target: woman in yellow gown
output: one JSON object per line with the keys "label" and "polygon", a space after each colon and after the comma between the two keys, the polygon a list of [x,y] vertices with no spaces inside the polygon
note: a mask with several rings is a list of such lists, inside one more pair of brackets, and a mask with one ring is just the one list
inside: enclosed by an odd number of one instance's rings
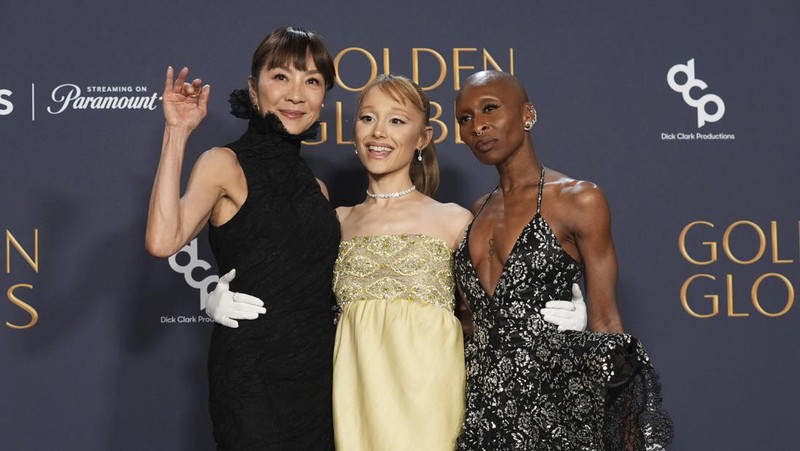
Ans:
{"label": "woman in yellow gown", "polygon": [[[333,360],[333,411],[334,435],[337,451],[454,450],[463,423],[465,404],[465,371],[462,327],[454,312],[453,255],[473,215],[459,205],[439,203],[430,197],[438,186],[438,168],[429,121],[429,99],[416,84],[401,76],[381,75],[366,86],[358,100],[355,128],[356,153],[368,173],[369,185],[365,202],[354,206],[336,208],[343,235],[333,273],[333,289],[341,309],[336,332]],[[230,312],[237,319],[252,319],[239,311],[243,302],[259,302],[246,294],[231,292],[223,282],[210,294],[208,303],[217,311]],[[544,319],[565,328],[563,321],[585,323],[586,313],[569,301],[553,301],[561,316]],[[223,314],[212,316],[218,322],[225,319]]]}
{"label": "woman in yellow gown", "polygon": [[333,288],[341,311],[335,339],[333,400],[334,432],[337,450],[453,450],[463,420],[465,372],[462,328],[454,313],[453,252],[473,216],[457,204],[442,204],[430,198],[438,184],[438,170],[429,121],[429,100],[419,87],[405,77],[386,75],[374,79],[362,92],[358,101],[355,128],[356,153],[369,175],[369,186],[366,200],[357,206],[337,208],[342,230],[342,240],[334,269]]}

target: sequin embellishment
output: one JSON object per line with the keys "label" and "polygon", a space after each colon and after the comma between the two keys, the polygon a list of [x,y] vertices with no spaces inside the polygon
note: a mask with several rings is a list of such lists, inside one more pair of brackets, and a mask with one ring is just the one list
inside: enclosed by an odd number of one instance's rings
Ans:
{"label": "sequin embellishment", "polygon": [[454,307],[454,285],[452,269],[453,253],[443,240],[420,234],[403,234],[401,235],[359,236],[341,242],[334,270],[333,289],[340,307],[359,301],[378,301],[394,299],[403,299],[430,304],[452,311]]}

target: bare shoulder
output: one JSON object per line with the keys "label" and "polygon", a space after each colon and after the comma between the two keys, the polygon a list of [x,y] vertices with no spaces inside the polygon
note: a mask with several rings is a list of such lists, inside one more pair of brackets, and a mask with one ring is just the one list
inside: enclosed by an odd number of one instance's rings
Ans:
{"label": "bare shoulder", "polygon": [[446,217],[452,221],[457,220],[471,220],[472,216],[471,212],[463,207],[455,203],[443,203],[431,198],[426,198],[424,202],[424,206],[427,212],[443,218]]}
{"label": "bare shoulder", "polygon": [[342,224],[350,216],[353,211],[355,207],[353,206],[338,206],[335,210],[338,219]]}
{"label": "bare shoulder", "polygon": [[231,149],[224,147],[214,147],[204,152],[199,156],[192,169],[192,173],[190,179],[190,184],[212,185],[217,186],[226,191],[231,188],[242,184],[244,179],[244,174],[235,154]]}
{"label": "bare shoulder", "polygon": [[[241,168],[234,152],[230,149],[226,147],[214,147],[200,154],[195,165],[196,170],[206,170],[216,172],[222,176],[231,175],[235,171],[240,172]],[[231,174],[225,174],[230,171]]]}
{"label": "bare shoulder", "polygon": [[316,179],[322,193],[326,199],[330,199],[329,194],[329,192],[327,186],[321,179],[317,178]]}
{"label": "bare shoulder", "polygon": [[580,211],[592,214],[603,212],[607,212],[608,208],[608,203],[605,195],[599,186],[592,182],[575,180],[575,183],[564,190],[564,195],[573,207]]}
{"label": "bare shoulder", "polygon": [[460,240],[466,228],[474,217],[470,211],[455,203],[441,203],[432,199],[431,198],[426,209],[426,216],[432,225],[439,229],[446,239],[452,246],[456,246]]}
{"label": "bare shoulder", "polygon": [[474,218],[472,212],[455,203],[447,203],[445,204],[441,204],[443,213],[455,224],[461,229],[465,228]]}
{"label": "bare shoulder", "polygon": [[583,235],[590,230],[604,230],[610,227],[611,216],[609,206],[605,195],[601,188],[593,182],[575,179],[554,171],[546,180],[546,189],[550,190],[549,200],[556,200],[556,205],[551,204],[551,211],[557,215],[563,218],[567,227],[579,235]]}
{"label": "bare shoulder", "polygon": [[427,197],[426,202],[427,206],[434,209],[439,212],[443,214],[463,214],[465,213],[470,214],[468,210],[461,206],[455,203],[449,202],[448,203],[440,202],[432,198]]}
{"label": "bare shoulder", "polygon": [[440,212],[448,222],[452,223],[456,227],[454,228],[462,229],[468,225],[474,218],[473,213],[461,206],[455,203],[441,203],[439,209]]}
{"label": "bare shoulder", "polygon": [[601,188],[596,184],[590,181],[578,180],[556,171],[551,170],[545,180],[546,186],[550,189],[555,191],[555,195],[561,203],[567,204],[568,207],[582,210],[587,209],[608,208],[606,197]]}
{"label": "bare shoulder", "polygon": [[227,147],[214,147],[202,153],[198,159],[198,162],[202,160],[217,164],[232,164],[239,165],[238,160],[233,150]]}

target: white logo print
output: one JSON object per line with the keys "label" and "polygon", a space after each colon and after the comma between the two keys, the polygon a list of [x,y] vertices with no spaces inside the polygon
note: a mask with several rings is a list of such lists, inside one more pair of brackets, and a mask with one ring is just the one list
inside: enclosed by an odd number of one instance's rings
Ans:
{"label": "white logo print", "polygon": [[[667,75],[667,80],[671,89],[682,94],[684,100],[688,105],[697,109],[697,116],[698,128],[703,127],[706,122],[716,122],[724,116],[725,110],[725,105],[722,99],[718,96],[714,94],[707,94],[697,99],[691,97],[691,90],[696,87],[704,90],[708,87],[705,82],[695,77],[694,59],[693,58],[688,61],[686,65],[681,64],[677,64],[671,67]],[[686,74],[688,80],[683,84],[676,83],[675,75],[680,72]],[[716,104],[717,110],[714,114],[708,114],[706,107],[707,103],[712,103]]]}
{"label": "white logo print", "polygon": [[[155,110],[157,107],[158,93],[146,94],[146,87],[142,86],[133,87],[129,86],[116,86],[112,87],[102,86],[87,86],[87,93],[110,93],[114,95],[96,95],[84,96],[80,87],[74,84],[62,84],[53,89],[51,96],[54,106],[47,106],[47,111],[52,115],[60,114],[68,108],[75,110],[95,109],[106,110]],[[121,93],[130,95],[117,95]]]}
{"label": "white logo print", "polygon": [[[208,288],[210,284],[218,282],[219,278],[217,275],[211,275],[199,281],[193,279],[192,274],[197,267],[207,270],[212,266],[207,262],[198,258],[197,238],[195,238],[188,244],[175,254],[169,258],[169,265],[175,271],[183,275],[188,285],[200,290],[200,310],[205,308],[209,292]],[[185,265],[180,265],[177,261],[177,254],[186,253],[189,257],[189,262]]]}

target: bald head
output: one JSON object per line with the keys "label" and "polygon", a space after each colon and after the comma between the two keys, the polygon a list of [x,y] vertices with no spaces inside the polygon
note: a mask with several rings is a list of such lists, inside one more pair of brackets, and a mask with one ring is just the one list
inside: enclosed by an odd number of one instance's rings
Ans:
{"label": "bald head", "polygon": [[497,86],[502,86],[508,88],[513,95],[518,96],[522,103],[526,103],[530,101],[526,90],[516,77],[508,73],[492,70],[485,70],[474,74],[468,77],[464,82],[458,94],[457,99],[461,96],[461,93],[473,87],[486,87],[491,88]]}

